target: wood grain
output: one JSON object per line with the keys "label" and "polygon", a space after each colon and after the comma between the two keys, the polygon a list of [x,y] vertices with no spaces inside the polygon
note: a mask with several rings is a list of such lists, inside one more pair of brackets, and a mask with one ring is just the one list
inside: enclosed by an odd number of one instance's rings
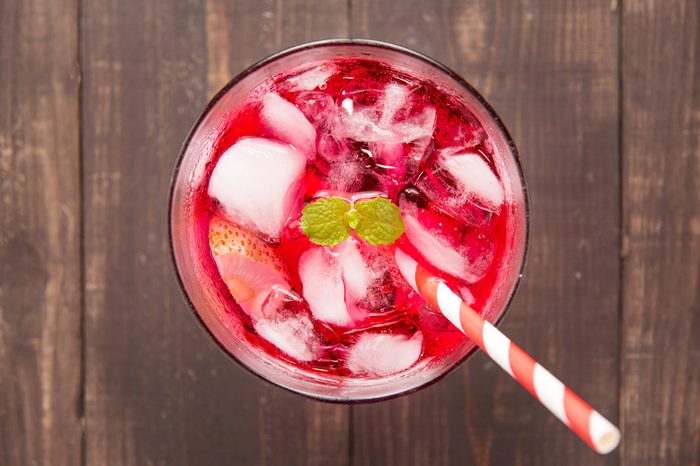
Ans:
{"label": "wood grain", "polygon": [[11,0],[0,3],[0,230],[0,465],[52,464],[71,465],[80,463],[81,426],[80,285],[80,230],[78,74],[77,63],[77,3],[72,0]]}
{"label": "wood grain", "polygon": [[621,414],[624,440],[621,451],[621,465],[700,465],[700,181],[700,37],[698,33],[700,8],[695,1],[626,1],[624,5],[622,78],[623,100],[623,149],[625,259],[624,263]]}
{"label": "wood grain", "polygon": [[[202,1],[10,0],[0,2],[0,335],[0,465],[224,464],[267,465],[547,465],[700,466],[700,101],[699,3],[692,0],[557,1],[451,0],[391,2],[387,0],[206,0]],[[618,394],[623,443],[618,453],[603,458],[593,454],[481,353],[445,380],[415,394],[388,402],[350,407],[317,403],[270,386],[237,367],[208,340],[183,304],[171,267],[166,240],[166,192],[178,147],[207,99],[240,70],[273,51],[305,41],[346,35],[388,40],[422,51],[454,68],[482,92],[502,116],[520,149],[532,197],[532,243],[526,279],[502,329],[614,421]],[[81,292],[85,308],[84,339],[81,343]]]}
{"label": "wood grain", "polygon": [[[525,281],[502,329],[610,418],[616,420],[619,259],[619,189],[617,83],[617,13],[614,3],[599,1],[548,1],[404,2],[399,11],[391,1],[353,1],[352,33],[358,36],[368,36],[400,43],[432,55],[457,70],[483,92],[503,118],[519,146],[532,197],[531,253]],[[446,379],[420,393],[385,404],[357,407],[354,412],[354,464],[412,465],[501,464],[535,465],[616,464],[616,455],[599,458],[481,354]]]}
{"label": "wood grain", "polygon": [[325,0],[321,2],[312,0],[248,0],[232,2],[224,0],[206,0],[208,71],[208,86],[210,94],[214,94],[239,71],[272,53],[288,47],[310,41],[339,37],[348,37],[349,23],[347,12],[347,0]]}
{"label": "wood grain", "polygon": [[86,334],[87,464],[285,464],[345,464],[348,456],[347,408],[310,402],[270,386],[245,372],[217,350],[189,315],[175,282],[166,241],[166,197],[171,171],[182,140],[209,97],[217,88],[248,64],[284,46],[320,35],[343,33],[347,20],[344,1],[316,9],[311,3],[271,1],[205,2],[112,2],[105,0],[83,2],[82,38],[84,79],[85,225],[87,327]]}

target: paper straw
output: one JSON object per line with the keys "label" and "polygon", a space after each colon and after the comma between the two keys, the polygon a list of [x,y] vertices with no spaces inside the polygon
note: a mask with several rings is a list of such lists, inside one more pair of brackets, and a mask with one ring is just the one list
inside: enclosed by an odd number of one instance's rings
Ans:
{"label": "paper straw", "polygon": [[620,441],[620,433],[618,429],[495,327],[483,318],[447,286],[443,280],[429,273],[412,258],[397,248],[396,253],[397,264],[402,274],[413,288],[433,307],[438,310],[453,324],[465,334],[503,369],[508,373],[593,449],[601,454],[607,454],[616,448]]}

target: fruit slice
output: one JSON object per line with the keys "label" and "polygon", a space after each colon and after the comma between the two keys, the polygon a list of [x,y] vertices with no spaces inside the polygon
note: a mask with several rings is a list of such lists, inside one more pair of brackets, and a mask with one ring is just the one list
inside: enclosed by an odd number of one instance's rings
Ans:
{"label": "fruit slice", "polygon": [[245,312],[255,319],[260,317],[261,305],[272,289],[276,286],[288,289],[289,285],[285,275],[283,263],[272,248],[266,243],[250,233],[220,217],[215,217],[210,220],[209,231],[209,245],[220,274],[234,298]]}

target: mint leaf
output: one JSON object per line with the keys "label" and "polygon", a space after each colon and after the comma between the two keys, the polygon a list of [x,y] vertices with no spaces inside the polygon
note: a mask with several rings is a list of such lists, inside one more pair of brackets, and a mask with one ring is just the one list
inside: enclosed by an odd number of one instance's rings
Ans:
{"label": "mint leaf", "polygon": [[330,197],[332,198],[320,199],[305,206],[302,212],[301,225],[301,229],[311,241],[317,244],[327,246],[334,246],[347,239],[351,230],[350,226],[346,217],[351,208],[350,204],[339,198]]}
{"label": "mint leaf", "polygon": [[391,244],[399,238],[403,233],[405,228],[400,213],[399,208],[388,199],[384,198],[375,198],[375,199],[359,201],[354,206],[355,215],[360,218],[352,223],[356,223],[354,229],[358,236],[367,242],[373,245],[384,245]]}

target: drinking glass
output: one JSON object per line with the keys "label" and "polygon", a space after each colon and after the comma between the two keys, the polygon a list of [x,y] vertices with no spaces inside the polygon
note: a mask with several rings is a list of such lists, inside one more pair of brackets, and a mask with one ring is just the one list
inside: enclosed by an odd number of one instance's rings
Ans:
{"label": "drinking glass", "polygon": [[170,246],[179,282],[190,308],[203,327],[226,354],[253,373],[274,384],[300,394],[329,401],[349,402],[383,399],[414,391],[439,379],[474,353],[475,345],[469,341],[446,357],[416,366],[398,375],[377,379],[330,376],[298,368],[248,343],[244,337],[246,330],[241,322],[227,313],[225,296],[217,292],[215,271],[202,266],[201,241],[206,241],[207,226],[202,223],[194,211],[192,200],[194,190],[202,188],[207,163],[212,159],[214,144],[232,111],[239,107],[254,88],[266,79],[305,64],[320,63],[339,58],[360,58],[376,60],[428,81],[461,100],[480,122],[488,135],[500,167],[501,180],[514,208],[510,223],[512,243],[491,300],[483,311],[486,319],[497,325],[505,315],[523,272],[528,244],[528,200],[525,182],[514,143],[500,119],[482,96],[459,75],[434,60],[412,50],[383,42],[364,40],[339,39],[307,43],[276,53],[251,66],[228,83],[209,103],[196,121],[179,154],[172,179],[169,204],[169,224]]}

